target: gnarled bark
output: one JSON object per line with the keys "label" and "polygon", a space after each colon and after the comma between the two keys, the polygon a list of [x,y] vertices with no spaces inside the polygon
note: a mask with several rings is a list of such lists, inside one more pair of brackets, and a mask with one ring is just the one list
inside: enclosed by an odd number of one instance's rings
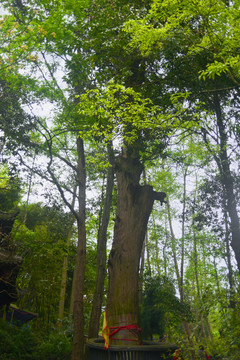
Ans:
{"label": "gnarled bark", "polygon": [[[163,194],[154,192],[152,187],[148,185],[139,186],[139,182],[143,167],[137,157],[126,156],[122,155],[116,162],[116,172],[118,188],[118,198],[117,211],[114,230],[114,239],[108,262],[109,280],[107,307],[109,326],[117,328],[134,324],[138,325],[139,315],[139,310],[138,306],[139,298],[139,288],[138,281],[140,257],[147,228],[148,220],[152,210],[153,204],[155,199],[162,200]],[[110,344],[123,344],[125,339],[132,340],[124,343],[131,344],[139,344],[140,338],[137,328],[132,331],[122,329],[114,335],[114,339],[110,337]]]}

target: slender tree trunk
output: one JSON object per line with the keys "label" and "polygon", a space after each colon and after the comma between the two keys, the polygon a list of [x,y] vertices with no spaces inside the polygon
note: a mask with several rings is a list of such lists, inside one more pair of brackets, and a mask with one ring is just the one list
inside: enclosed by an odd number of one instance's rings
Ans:
{"label": "slender tree trunk", "polygon": [[185,222],[186,202],[186,187],[187,173],[188,167],[186,167],[184,171],[183,178],[183,199],[182,218],[182,233],[181,238],[182,236],[181,243],[181,256],[180,275],[180,290],[179,288],[180,294],[180,299],[182,303],[184,300],[183,285],[184,273],[185,247]]}
{"label": "slender tree trunk", "polygon": [[194,219],[193,222],[193,226],[192,224],[193,234],[193,258],[194,264],[195,276],[197,289],[197,293],[200,300],[201,298],[201,293],[199,284],[198,269],[198,258],[197,245],[196,232],[194,228]]}
{"label": "slender tree trunk", "polygon": [[73,339],[72,360],[82,360],[84,357],[84,305],[83,301],[84,291],[84,281],[86,258],[86,238],[85,215],[85,206],[86,198],[85,200],[86,184],[85,164],[84,151],[83,141],[79,136],[77,139],[78,165],[78,171],[79,197],[79,209],[77,223],[78,221],[78,244],[77,249],[76,272],[75,280],[74,285],[74,305],[73,309],[74,329]]}
{"label": "slender tree trunk", "polygon": [[71,290],[71,294],[70,303],[69,312],[72,316],[73,312],[74,302],[74,287],[76,275],[76,268],[75,266],[73,273],[72,286]]}
{"label": "slender tree trunk", "polygon": [[215,274],[215,279],[217,287],[219,298],[220,298],[221,291],[220,288],[220,284],[219,279],[217,266],[215,257],[213,255],[213,263]]}
{"label": "slender tree trunk", "polygon": [[152,271],[151,268],[150,253],[148,237],[148,232],[146,232],[145,241],[146,250],[147,258],[147,264],[149,275],[151,276]]}
{"label": "slender tree trunk", "polygon": [[[193,242],[193,256],[195,275],[197,291],[197,296],[199,304],[199,316],[200,326],[203,339],[204,338],[206,338],[206,333],[204,325],[204,316],[202,312],[202,296],[200,286],[199,277],[198,262],[198,258],[197,239],[195,225],[195,213],[194,213],[196,201],[196,194],[197,190],[195,190],[194,201],[193,211],[192,218],[192,222]],[[197,180],[196,183],[197,185]]]}
{"label": "slender tree trunk", "polygon": [[227,216],[226,212],[224,211],[225,230],[225,241],[226,251],[227,261],[228,275],[230,291],[232,292],[233,290],[233,283],[234,285],[233,277],[233,273],[231,259],[230,247],[229,236],[229,230]]}
{"label": "slender tree trunk", "polygon": [[[140,271],[140,278],[143,279],[145,264],[145,257],[146,241],[148,233],[146,231],[146,234],[142,249],[141,256]],[[140,290],[142,287],[143,286],[140,286]]]}
{"label": "slender tree trunk", "polygon": [[202,129],[203,137],[207,147],[212,154],[215,160],[219,170],[221,176],[221,180],[224,190],[226,198],[227,204],[227,211],[229,215],[230,221],[230,225],[232,238],[231,245],[234,252],[238,268],[238,272],[240,273],[240,229],[239,216],[238,218],[236,199],[234,193],[233,177],[230,168],[230,161],[227,152],[228,147],[227,138],[221,106],[218,95],[219,94],[215,93],[213,99],[213,110],[215,111],[219,136],[220,148],[219,157],[212,151],[210,143],[207,137],[207,133],[206,129]]}
{"label": "slender tree trunk", "polygon": [[[182,214],[182,218],[181,249],[181,255],[180,276],[180,290],[179,288],[180,296],[180,301],[184,303],[184,294],[183,287],[184,275],[185,245],[185,227],[186,205],[186,196],[187,174],[188,168],[187,166],[184,170],[183,177],[183,201]],[[193,360],[195,357],[194,344],[192,338],[192,332],[188,322],[183,320],[182,325],[183,329],[187,337],[189,345],[190,345],[190,353]]]}
{"label": "slender tree trunk", "polygon": [[219,133],[220,137],[220,149],[221,171],[221,177],[223,185],[225,189],[227,200],[227,210],[229,214],[231,225],[232,240],[231,245],[235,254],[236,259],[239,273],[240,275],[240,231],[239,216],[238,218],[236,199],[234,194],[234,190],[233,179],[230,168],[230,163],[229,158],[227,154],[227,138],[223,121],[223,115],[221,109],[219,98],[216,93],[214,97],[214,102]]}
{"label": "slender tree trunk", "polygon": [[[72,228],[74,223],[74,219],[72,222],[70,222],[69,228],[66,241],[66,250],[67,250],[64,256],[63,262],[62,273],[61,283],[60,292],[59,308],[58,315],[58,319],[61,320],[63,319],[64,315],[65,296],[66,292],[67,277],[68,265],[68,254],[69,244],[72,234]],[[74,209],[74,205],[76,200],[76,195],[77,187],[75,186],[73,194],[72,206]]]}
{"label": "slender tree trunk", "polygon": [[165,225],[164,223],[165,231],[164,242],[162,254],[163,259],[164,275],[167,276],[168,272],[168,257],[166,253],[167,253],[168,245],[169,241],[168,226],[168,215],[165,215],[164,219]]}
{"label": "slender tree trunk", "polygon": [[68,265],[68,257],[69,256],[65,255],[63,261],[62,273],[61,282],[60,293],[59,306],[58,317],[59,323],[59,327],[61,324],[61,320],[63,319],[64,315],[65,294],[66,292],[67,275]]}
{"label": "slender tree trunk", "polygon": [[[141,256],[141,260],[140,275],[141,283],[139,286],[139,292],[140,290],[139,297],[139,303],[141,303],[142,293],[142,288],[144,271],[145,263],[145,252],[146,250],[147,258],[147,262],[149,274],[151,275],[151,270],[150,255],[149,246],[148,235],[148,231],[146,231],[145,239],[144,239]],[[143,173],[144,186],[145,184],[146,186],[146,173],[144,168]]]}
{"label": "slender tree trunk", "polygon": [[193,216],[193,220],[192,224],[193,234],[193,256],[195,275],[197,291],[197,295],[200,307],[199,311],[200,325],[203,338],[206,338],[206,334],[205,332],[203,315],[201,310],[202,300],[201,292],[199,283],[198,268],[198,257],[197,244],[197,240],[194,222],[194,213]]}
{"label": "slender tree trunk", "polygon": [[67,238],[66,243],[67,252],[66,253],[64,256],[63,262],[62,273],[61,283],[60,292],[59,306],[58,317],[59,320],[62,320],[64,316],[64,307],[65,301],[66,287],[67,281],[68,261],[68,252],[69,244],[72,234],[72,227],[73,225],[71,223]]}
{"label": "slender tree trunk", "polygon": [[173,257],[174,262],[174,266],[177,279],[178,284],[178,288],[181,294],[181,281],[179,269],[177,258],[176,249],[175,251],[176,242],[175,235],[173,229],[172,222],[170,205],[169,200],[167,200],[167,204],[168,218],[169,225],[171,237],[171,245]]}
{"label": "slender tree trunk", "polygon": [[[176,242],[172,224],[171,211],[169,201],[167,202],[168,214],[168,218],[171,237],[172,248],[174,263],[177,280],[179,293],[180,293],[180,299],[182,303],[183,301],[183,281],[184,255],[182,252],[181,257],[181,262],[180,266],[181,272],[180,274],[177,259],[177,255],[175,249],[175,242]],[[183,321],[182,324],[183,329],[187,337],[190,346],[192,350],[191,351],[191,355],[193,360],[195,358],[194,345],[193,340],[192,342],[191,330],[189,324],[185,321]],[[185,222],[185,196],[184,197],[183,213],[182,217],[183,221],[183,225]],[[184,230],[182,227],[182,245],[181,250],[183,253],[184,249]],[[186,186],[184,186],[184,196],[186,190]],[[184,179],[186,180],[185,176]]]}
{"label": "slender tree trunk", "polygon": [[144,240],[141,254],[140,265],[140,270],[139,274],[140,278],[139,283],[139,304],[143,303],[142,302],[142,296],[143,284],[143,280],[145,265],[145,255],[146,245],[147,235],[148,233],[146,232],[145,240]]}
{"label": "slender tree trunk", "polygon": [[88,337],[90,338],[94,338],[98,336],[99,326],[102,304],[104,289],[104,283],[106,272],[106,254],[107,234],[107,230],[109,222],[111,206],[112,202],[112,194],[114,183],[113,157],[113,152],[112,147],[109,147],[109,161],[111,165],[108,170],[107,181],[106,194],[104,204],[102,219],[99,229],[98,237],[97,252],[97,274],[92,308],[89,326]]}
{"label": "slender tree trunk", "polygon": [[160,261],[159,253],[160,255],[159,248],[159,240],[156,236],[154,247],[155,247],[155,256],[157,271],[158,275],[161,276],[162,272]]}
{"label": "slender tree trunk", "polygon": [[208,334],[208,337],[211,342],[213,341],[213,337],[212,332],[211,325],[209,321],[209,319],[210,318],[206,317],[205,321]]}
{"label": "slender tree trunk", "polygon": [[230,291],[230,301],[229,303],[231,308],[235,308],[235,301],[233,296],[234,292],[234,285],[233,272],[232,265],[230,248],[229,233],[228,218],[226,208],[226,206],[223,207],[224,211],[224,215],[225,229],[225,238],[226,256],[226,260],[228,271],[228,276]]}

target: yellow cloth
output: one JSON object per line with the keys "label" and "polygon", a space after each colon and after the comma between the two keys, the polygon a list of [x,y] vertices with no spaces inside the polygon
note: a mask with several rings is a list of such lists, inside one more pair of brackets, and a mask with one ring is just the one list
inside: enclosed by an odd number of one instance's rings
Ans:
{"label": "yellow cloth", "polygon": [[108,349],[109,347],[109,337],[110,331],[108,326],[107,313],[105,308],[104,317],[102,333],[103,338],[104,336],[105,344],[105,349]]}

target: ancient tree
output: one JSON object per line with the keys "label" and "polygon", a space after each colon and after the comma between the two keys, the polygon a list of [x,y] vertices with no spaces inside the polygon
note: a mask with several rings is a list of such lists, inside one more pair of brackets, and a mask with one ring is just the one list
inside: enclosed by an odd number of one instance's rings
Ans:
{"label": "ancient tree", "polygon": [[139,288],[138,284],[139,270],[139,265],[144,239],[146,233],[148,221],[155,200],[163,201],[165,194],[161,192],[155,192],[152,186],[148,185],[140,185],[140,178],[143,170],[143,166],[139,158],[139,153],[131,148],[126,150],[116,159],[115,168],[117,178],[118,192],[118,200],[114,231],[114,239],[108,262],[109,280],[107,307],[107,313],[109,324],[111,331],[116,333],[110,339],[110,344],[122,344],[121,339],[127,339],[131,340],[131,344],[140,342],[139,315]]}

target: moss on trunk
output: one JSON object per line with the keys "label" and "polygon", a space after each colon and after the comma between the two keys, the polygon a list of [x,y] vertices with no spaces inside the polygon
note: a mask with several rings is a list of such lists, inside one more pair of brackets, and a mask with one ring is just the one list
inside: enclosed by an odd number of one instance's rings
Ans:
{"label": "moss on trunk", "polygon": [[[114,232],[114,240],[108,263],[109,277],[109,284],[107,306],[108,321],[110,327],[120,327],[134,324],[138,324],[139,316],[139,306],[138,301],[139,297],[138,288],[139,261],[149,218],[152,208],[154,200],[154,193],[152,187],[147,185],[141,186],[139,184],[140,177],[142,170],[142,166],[139,160],[135,158],[121,157],[117,160],[116,172],[118,185],[118,201]],[[135,330],[122,329],[115,334],[110,340],[110,344],[124,344],[128,343],[131,345],[139,343],[140,339],[139,333]],[[128,339],[127,343],[124,339]]]}

